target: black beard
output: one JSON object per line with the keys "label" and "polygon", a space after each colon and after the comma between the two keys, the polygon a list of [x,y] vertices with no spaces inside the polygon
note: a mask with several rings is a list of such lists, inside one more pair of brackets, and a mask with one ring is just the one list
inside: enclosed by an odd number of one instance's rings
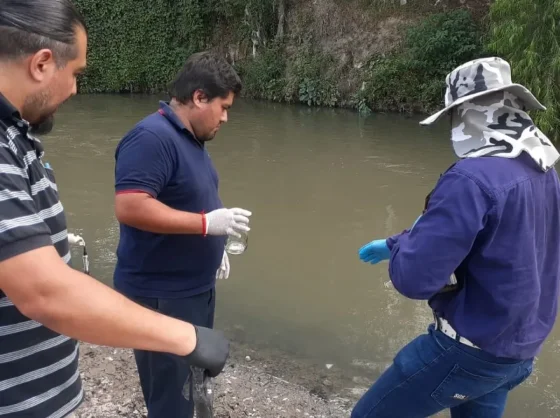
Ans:
{"label": "black beard", "polygon": [[30,124],[30,133],[36,135],[46,135],[50,133],[52,131],[54,123],[54,115],[51,115],[39,122],[38,123]]}

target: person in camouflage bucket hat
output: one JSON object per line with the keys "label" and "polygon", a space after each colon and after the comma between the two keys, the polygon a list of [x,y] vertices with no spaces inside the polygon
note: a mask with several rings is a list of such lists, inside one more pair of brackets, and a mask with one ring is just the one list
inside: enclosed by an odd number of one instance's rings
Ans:
{"label": "person in camouflage bucket hat", "polygon": [[445,108],[424,120],[419,123],[422,125],[430,125],[434,123],[438,120],[450,110],[463,103],[487,95],[500,91],[508,91],[522,100],[526,110],[544,110],[546,109],[526,87],[512,82],[511,73],[511,68],[509,63],[498,57],[493,57],[473,60],[458,67],[446,76],[446,82],[447,88],[445,96]]}
{"label": "person in camouflage bucket hat", "polygon": [[523,101],[506,90],[482,96],[457,106],[452,112],[452,142],[455,152],[459,158],[490,156],[510,158],[518,157],[522,151],[528,153],[542,171],[547,171],[555,165],[560,157],[559,153],[551,142],[534,124],[528,114],[523,111]]}
{"label": "person in camouflage bucket hat", "polygon": [[491,57],[472,61],[462,65],[449,74],[446,79],[447,89],[445,97],[446,107],[420,123],[422,125],[431,125],[447,113],[451,113],[452,129],[452,141],[455,152],[459,158],[494,156],[509,158],[516,158],[523,151],[527,152],[544,172],[556,164],[560,155],[549,139],[535,126],[526,111],[546,109],[526,87],[512,83],[510,65],[499,57]]}
{"label": "person in camouflage bucket hat", "polygon": [[545,108],[525,87],[512,83],[509,63],[494,57],[471,61],[453,70],[447,77],[445,108],[420,123],[431,126],[445,115],[450,115],[452,145],[459,159],[442,176],[426,199],[423,212],[410,229],[385,239],[374,240],[359,249],[360,260],[373,264],[389,259],[389,274],[395,289],[408,298],[427,301],[434,314],[434,323],[428,326],[428,332],[419,336],[399,351],[391,365],[360,400],[352,411],[352,418],[427,417],[449,408],[452,418],[502,418],[509,392],[529,377],[534,361],[555,323],[560,285],[560,182],[554,167],[560,156],[553,144],[533,123],[526,110]]}

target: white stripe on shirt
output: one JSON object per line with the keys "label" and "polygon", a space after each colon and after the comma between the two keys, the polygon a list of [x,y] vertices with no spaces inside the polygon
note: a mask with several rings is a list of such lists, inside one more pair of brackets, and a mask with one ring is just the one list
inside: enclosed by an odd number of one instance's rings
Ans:
{"label": "white stripe on shirt", "polygon": [[54,217],[63,212],[63,207],[60,201],[59,201],[49,208],[42,210],[38,212],[38,215],[44,220]]}
{"label": "white stripe on shirt", "polygon": [[7,137],[9,141],[13,141],[18,137],[19,133],[18,129],[14,126],[10,126],[6,131]]}
{"label": "white stripe on shirt", "polygon": [[26,331],[37,328],[42,326],[41,324],[32,320],[28,320],[30,321],[26,321],[14,324],[4,326],[0,326],[0,337],[3,336],[14,334]]}
{"label": "white stripe on shirt", "polygon": [[37,160],[37,155],[35,150],[31,150],[30,152],[29,150],[23,158],[25,165],[26,170],[31,165],[33,161]]}
{"label": "white stripe on shirt", "polygon": [[0,174],[11,174],[18,175],[24,178],[28,179],[28,174],[26,170],[11,164],[0,164]]}
{"label": "white stripe on shirt", "polygon": [[18,199],[22,201],[31,201],[33,200],[26,191],[15,191],[4,189],[5,190],[0,190],[0,202],[3,201],[14,199]]}
{"label": "white stripe on shirt", "polygon": [[58,346],[70,340],[70,338],[64,335],[60,335],[56,337],[42,342],[33,346],[0,355],[0,364],[8,363],[14,361],[27,357]]}
{"label": "white stripe on shirt", "polygon": [[83,389],[81,389],[79,393],[75,398],[70,401],[63,407],[54,413],[48,416],[47,418],[60,418],[67,417],[69,413],[75,409],[81,402],[83,398],[84,394]]}
{"label": "white stripe on shirt", "polygon": [[51,240],[52,243],[55,244],[66,239],[67,239],[68,235],[67,229],[64,229],[64,230],[56,234],[50,236]]}
{"label": "white stripe on shirt", "polygon": [[74,351],[68,356],[46,367],[37,369],[25,374],[1,381],[0,382],[0,392],[4,391],[19,385],[30,382],[49,375],[58,371],[68,366],[76,359],[78,352],[78,345],[76,345]]}
{"label": "white stripe on shirt", "polygon": [[19,403],[0,407],[0,416],[14,413],[23,411],[32,408],[53,398],[69,387],[77,381],[80,375],[78,370],[76,370],[72,377],[62,384],[53,388],[50,390],[34,397],[26,399],[26,400]]}
{"label": "white stripe on shirt", "polygon": [[49,188],[49,187],[55,190],[56,191],[58,191],[56,184],[52,183],[48,178],[44,177],[42,179],[31,185],[31,192],[32,196],[36,195],[40,192]]}
{"label": "white stripe on shirt", "polygon": [[30,215],[24,216],[16,218],[5,220],[0,220],[0,233],[3,233],[15,228],[22,227],[28,227],[43,223],[42,218],[36,214],[32,214]]}

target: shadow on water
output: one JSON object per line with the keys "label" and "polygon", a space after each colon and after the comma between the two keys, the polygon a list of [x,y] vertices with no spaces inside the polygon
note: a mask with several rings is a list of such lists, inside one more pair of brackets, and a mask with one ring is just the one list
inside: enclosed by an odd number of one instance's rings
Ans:
{"label": "shadow on water", "polygon": [[[432,316],[424,303],[407,300],[396,293],[389,282],[386,264],[372,266],[359,263],[357,251],[366,242],[398,232],[410,225],[422,210],[424,199],[441,173],[454,160],[445,123],[435,128],[422,128],[417,124],[421,118],[379,114],[364,118],[351,111],[339,109],[316,109],[263,102],[240,100],[235,103],[229,120],[208,148],[221,177],[220,189],[225,205],[245,207],[253,211],[248,251],[240,256],[231,256],[231,278],[218,284],[218,326],[227,330],[237,340],[264,351],[270,349],[314,363],[324,369],[326,364],[334,364],[336,369],[354,379],[354,390],[365,387],[385,369],[399,348],[427,327]],[[44,139],[48,160],[55,170],[64,206],[68,212],[70,232],[82,233],[87,242],[93,276],[111,285],[119,227],[113,213],[114,150],[122,135],[144,116],[157,109],[158,96],[78,96],[63,106],[58,115],[54,132]],[[558,394],[560,338],[556,329],[537,363],[536,371],[528,383],[511,395],[506,417],[557,417],[560,400]],[[79,254],[75,254],[75,261],[80,268]]]}

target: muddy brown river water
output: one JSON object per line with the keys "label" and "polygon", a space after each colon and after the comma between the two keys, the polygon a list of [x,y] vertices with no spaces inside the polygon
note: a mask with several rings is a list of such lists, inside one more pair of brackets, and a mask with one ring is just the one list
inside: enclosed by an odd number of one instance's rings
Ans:
{"label": "muddy brown river water", "polygon": [[[417,119],[396,115],[373,115],[364,119],[351,111],[320,109],[238,100],[230,114],[230,121],[208,147],[221,177],[221,194],[226,206],[241,206],[253,211],[249,247],[245,254],[231,257],[231,278],[218,284],[217,326],[226,330],[231,337],[264,353],[269,349],[313,363],[324,370],[330,364],[336,375],[353,380],[354,386],[347,388],[356,394],[381,373],[401,346],[427,327],[432,316],[425,303],[404,299],[390,286],[386,264],[375,266],[361,264],[356,253],[360,246],[372,239],[384,237],[408,227],[419,215],[425,197],[441,173],[454,159],[445,124],[435,129],[420,128]],[[157,108],[158,96],[77,96],[59,110],[54,132],[44,139],[48,162],[53,166],[68,216],[70,232],[80,233],[87,242],[93,276],[111,286],[119,230],[113,211],[114,150],[122,135],[136,122]],[[560,332],[557,326],[550,337],[529,381],[511,394],[506,413],[509,418],[534,417],[560,417]],[[74,254],[75,268],[82,268],[77,250]]]}

